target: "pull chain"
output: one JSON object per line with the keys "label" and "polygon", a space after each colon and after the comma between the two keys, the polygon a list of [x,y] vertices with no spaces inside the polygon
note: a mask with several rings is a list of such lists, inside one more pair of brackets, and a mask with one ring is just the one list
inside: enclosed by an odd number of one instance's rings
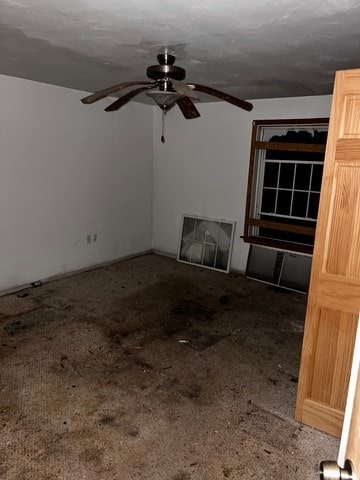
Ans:
{"label": "pull chain", "polygon": [[165,143],[165,118],[166,112],[164,108],[162,111],[162,129],[161,142],[164,143]]}

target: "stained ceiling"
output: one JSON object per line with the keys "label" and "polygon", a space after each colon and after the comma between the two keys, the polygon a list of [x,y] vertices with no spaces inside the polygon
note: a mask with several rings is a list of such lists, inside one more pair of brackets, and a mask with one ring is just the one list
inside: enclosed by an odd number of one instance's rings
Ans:
{"label": "stained ceiling", "polygon": [[360,67],[360,5],[358,0],[154,0],[4,0],[0,0],[0,73],[85,91],[94,91],[116,83],[132,80],[146,80],[146,66],[156,63],[156,55],[165,49],[177,56],[177,65],[186,68],[188,81],[210,85],[245,99],[331,94],[335,70]]}

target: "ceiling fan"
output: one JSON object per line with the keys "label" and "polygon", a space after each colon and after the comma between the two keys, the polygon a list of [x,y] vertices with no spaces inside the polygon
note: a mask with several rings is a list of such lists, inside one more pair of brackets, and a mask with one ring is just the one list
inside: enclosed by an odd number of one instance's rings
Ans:
{"label": "ceiling fan", "polygon": [[123,95],[107,107],[105,111],[117,111],[137,95],[144,92],[156,102],[163,112],[163,133],[161,139],[164,143],[164,121],[166,113],[177,104],[186,119],[193,119],[201,116],[192,100],[200,100],[195,92],[202,92],[216,97],[247,111],[252,111],[253,104],[211,87],[193,83],[187,83],[183,82],[186,76],[186,71],[182,68],[174,65],[176,57],[168,53],[162,53],[157,56],[158,65],[154,65],[147,68],[147,76],[153,81],[131,81],[117,84],[92,94],[80,100],[85,104],[91,104],[110,95],[117,94],[123,90],[131,87],[141,85],[140,87],[134,89]]}

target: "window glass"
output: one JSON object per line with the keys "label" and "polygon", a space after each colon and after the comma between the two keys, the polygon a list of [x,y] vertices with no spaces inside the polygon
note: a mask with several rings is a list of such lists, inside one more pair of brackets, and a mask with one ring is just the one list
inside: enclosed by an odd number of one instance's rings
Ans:
{"label": "window glass", "polygon": [[264,187],[277,187],[278,183],[278,179],[279,165],[278,163],[270,162],[266,162],[265,166],[264,179]]}
{"label": "window glass", "polygon": [[280,168],[280,172],[279,187],[281,188],[285,188],[292,189],[294,180],[295,164],[293,163],[282,163]]}

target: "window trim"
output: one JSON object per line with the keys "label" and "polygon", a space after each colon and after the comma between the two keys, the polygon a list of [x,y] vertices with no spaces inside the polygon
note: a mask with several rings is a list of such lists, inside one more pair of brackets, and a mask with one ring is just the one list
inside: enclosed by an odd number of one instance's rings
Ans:
{"label": "window trim", "polygon": [[247,189],[245,215],[243,240],[248,243],[266,246],[304,253],[312,254],[313,250],[313,246],[275,239],[268,239],[251,235],[251,228],[255,226],[258,227],[270,228],[274,230],[310,235],[315,235],[315,228],[307,226],[293,225],[279,221],[263,220],[256,218],[251,214],[251,210],[255,178],[255,172],[256,154],[257,150],[263,150],[271,148],[271,150],[280,150],[310,152],[318,153],[325,152],[326,144],[279,143],[273,142],[266,142],[257,140],[258,127],[288,125],[292,127],[308,125],[325,124],[329,124],[329,117],[323,118],[282,119],[270,120],[254,120],[252,123],[252,131],[249,166]]}

